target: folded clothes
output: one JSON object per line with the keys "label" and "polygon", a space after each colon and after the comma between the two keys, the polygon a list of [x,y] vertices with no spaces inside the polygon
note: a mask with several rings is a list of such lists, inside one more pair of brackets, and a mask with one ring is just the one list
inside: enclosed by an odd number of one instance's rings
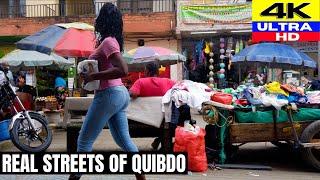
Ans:
{"label": "folded clothes", "polygon": [[280,110],[282,106],[284,106],[288,104],[289,103],[287,99],[278,99],[277,96],[278,95],[270,94],[263,93],[261,99],[262,104],[267,107],[272,106],[273,106],[278,110]]}
{"label": "folded clothes", "polygon": [[293,93],[298,92],[297,87],[293,86],[295,85],[288,84],[284,84],[280,86],[281,88],[282,89],[290,93]]}
{"label": "folded clothes", "polygon": [[266,90],[270,93],[273,94],[282,94],[286,96],[290,96],[288,95],[290,94],[282,89],[281,88],[281,84],[278,82],[274,81],[274,82],[269,83],[265,85]]}
{"label": "folded clothes", "polygon": [[298,103],[303,104],[308,102],[308,100],[307,96],[304,96],[298,93],[290,93],[290,95],[288,97],[283,95],[278,95],[277,98],[279,99],[283,99],[288,100],[289,103]]}
{"label": "folded clothes", "polygon": [[320,104],[320,91],[308,91],[306,94],[306,95],[308,99],[308,103],[313,104]]}
{"label": "folded clothes", "polygon": [[[255,105],[261,105],[262,103],[260,99],[258,98],[254,98],[254,95],[250,93],[250,89],[248,88],[243,91],[244,97],[248,100],[250,104]],[[260,96],[261,99],[261,93],[258,97]]]}

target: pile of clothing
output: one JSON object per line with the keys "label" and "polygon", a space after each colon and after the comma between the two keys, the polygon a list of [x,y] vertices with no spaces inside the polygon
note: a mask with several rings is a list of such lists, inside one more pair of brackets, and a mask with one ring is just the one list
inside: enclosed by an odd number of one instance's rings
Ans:
{"label": "pile of clothing", "polygon": [[207,86],[207,85],[200,83],[195,82],[188,80],[184,80],[175,84],[170,90],[166,92],[162,99],[162,110],[165,114],[165,118],[166,122],[170,122],[171,121],[172,113],[172,102],[174,102],[175,106],[178,108],[184,105],[188,105],[191,108],[198,109],[196,110],[201,110],[202,106],[202,103],[210,100],[210,97],[212,93],[212,89]]}
{"label": "pile of clothing", "polygon": [[[278,82],[273,82],[260,86],[256,87],[248,85],[242,85],[235,89],[230,89],[230,88],[222,90],[222,92],[233,96],[232,104],[234,107],[247,108],[251,108],[254,110],[249,112],[239,111],[235,112],[236,121],[240,123],[272,123],[274,120],[274,115],[272,110],[266,111],[257,111],[252,107],[258,106],[262,106],[267,107],[272,106],[277,109],[276,114],[276,122],[287,122],[288,120],[287,112],[280,109],[284,106],[290,103],[301,104],[320,104],[320,91],[306,91],[301,87],[297,87],[293,85],[289,84],[281,84]],[[320,117],[320,109],[306,108],[299,108],[299,111],[293,114],[293,121],[309,121],[318,120]],[[216,92],[221,91],[221,90],[216,90]]]}
{"label": "pile of clothing", "polygon": [[260,86],[256,87],[252,86],[241,85],[236,89],[229,88],[222,90],[225,93],[232,94],[233,98],[233,105],[242,107],[255,106],[262,106],[262,105],[266,107],[273,106],[277,109],[281,109],[281,107],[290,103],[303,104],[320,104],[320,91],[309,91],[305,92],[305,89],[289,84],[281,84],[275,81],[264,85],[265,86]]}

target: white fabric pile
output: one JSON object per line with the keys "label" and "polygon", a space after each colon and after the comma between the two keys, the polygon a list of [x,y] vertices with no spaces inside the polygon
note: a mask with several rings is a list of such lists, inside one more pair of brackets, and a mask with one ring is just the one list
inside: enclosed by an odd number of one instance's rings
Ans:
{"label": "white fabric pile", "polygon": [[203,101],[204,102],[209,101],[212,94],[212,90],[207,85],[200,83],[195,82],[188,80],[184,80],[176,84],[163,96],[162,101],[162,110],[165,114],[165,121],[170,123],[172,111],[172,101],[174,102],[176,107],[178,108],[183,105],[187,105],[191,108],[194,108],[198,110],[201,110]]}

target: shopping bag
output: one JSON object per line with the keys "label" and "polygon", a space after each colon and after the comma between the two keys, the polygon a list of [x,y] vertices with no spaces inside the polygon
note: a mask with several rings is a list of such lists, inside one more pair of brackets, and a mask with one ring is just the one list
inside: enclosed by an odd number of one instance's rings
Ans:
{"label": "shopping bag", "polygon": [[198,128],[198,130],[193,131],[187,130],[183,127],[178,126],[175,131],[175,137],[174,152],[186,152],[188,155],[188,170],[198,172],[202,172],[207,170],[207,159],[205,149],[205,130],[202,128]]}

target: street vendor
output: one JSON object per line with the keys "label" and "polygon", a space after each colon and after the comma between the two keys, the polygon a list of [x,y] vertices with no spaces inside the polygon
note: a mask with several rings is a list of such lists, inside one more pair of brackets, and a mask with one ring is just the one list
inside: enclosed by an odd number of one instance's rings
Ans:
{"label": "street vendor", "polygon": [[31,110],[33,105],[33,101],[34,101],[36,96],[36,92],[35,88],[26,84],[26,80],[24,75],[22,74],[20,74],[17,79],[17,83],[18,89],[16,92],[26,109]]}
{"label": "street vendor", "polygon": [[159,73],[159,68],[157,64],[155,63],[149,63],[151,64],[147,64],[145,74],[145,76],[147,77],[138,79],[132,86],[129,91],[131,97],[135,98],[138,97],[162,96],[170,89],[172,88],[172,87],[175,83],[176,82],[168,78],[162,78],[158,77]]}
{"label": "street vendor", "polygon": [[[166,93],[168,91],[174,86],[176,82],[170,79],[166,78],[162,78],[158,77],[159,75],[159,68],[157,64],[155,63],[151,63],[146,65],[145,78],[141,78],[136,81],[131,88],[130,87],[129,93],[132,98],[143,97],[160,96],[164,96]],[[182,119],[190,119],[190,109],[188,106],[184,105],[179,108],[178,110],[174,104],[172,107],[172,115],[171,119],[172,123],[177,124],[178,124],[179,120]],[[151,145],[154,150],[157,150],[161,142],[162,138],[163,137],[158,137],[153,141],[152,145]]]}
{"label": "street vendor", "polygon": [[57,109],[62,109],[64,107],[64,103],[66,98],[68,95],[68,93],[66,89],[66,81],[59,75],[57,75],[55,79],[55,95],[58,101],[59,108]]}

